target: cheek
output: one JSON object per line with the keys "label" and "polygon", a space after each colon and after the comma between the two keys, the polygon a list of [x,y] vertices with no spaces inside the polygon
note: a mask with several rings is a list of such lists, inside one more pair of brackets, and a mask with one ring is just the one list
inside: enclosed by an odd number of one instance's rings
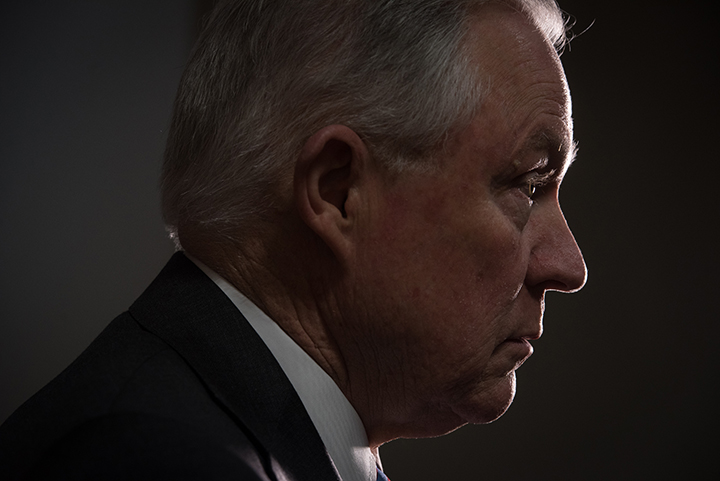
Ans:
{"label": "cheek", "polygon": [[389,200],[374,235],[366,238],[356,260],[356,311],[363,310],[367,319],[366,331],[357,334],[373,339],[373,347],[393,360],[387,372],[397,370],[409,386],[414,386],[418,396],[441,396],[451,390],[461,397],[480,379],[484,378],[494,350],[509,335],[512,325],[509,313],[525,277],[521,231],[502,209],[490,201],[477,202],[472,206],[450,206],[436,201],[431,204],[442,208],[409,209],[403,197]]}
{"label": "cheek", "polygon": [[457,216],[442,223],[408,222],[406,216],[391,216],[380,236],[374,239],[363,263],[365,267],[378,269],[371,282],[386,293],[395,293],[389,301],[400,303],[395,308],[414,312],[417,317],[430,317],[435,320],[425,326],[413,325],[413,330],[422,327],[428,331],[423,333],[441,344],[454,344],[459,347],[468,344],[470,340],[491,342],[497,329],[495,322],[501,310],[515,298],[524,278],[520,237],[516,229],[490,209],[486,209],[473,216]]}

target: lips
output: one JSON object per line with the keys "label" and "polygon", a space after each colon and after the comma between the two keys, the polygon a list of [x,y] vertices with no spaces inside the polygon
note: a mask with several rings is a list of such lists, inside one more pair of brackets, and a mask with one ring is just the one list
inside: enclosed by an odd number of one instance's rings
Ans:
{"label": "lips", "polygon": [[509,352],[512,359],[517,360],[514,369],[518,368],[533,354],[534,350],[531,344],[527,338],[515,338],[511,339],[508,339],[500,345],[505,347]]}
{"label": "lips", "polygon": [[527,338],[521,338],[517,339],[513,338],[514,339],[509,339],[504,342],[506,343],[513,344],[518,346],[527,350],[532,354],[533,350],[533,348],[531,344]]}
{"label": "lips", "polygon": [[504,346],[512,351],[511,357],[519,360],[515,368],[517,368],[529,358],[533,354],[534,350],[530,342],[532,340],[536,340],[540,338],[543,332],[542,320],[524,328],[519,329],[510,337],[503,342],[498,347]]}
{"label": "lips", "polygon": [[535,340],[539,339],[542,335],[543,331],[542,325],[538,326],[540,327],[535,327],[519,333],[510,339],[516,340],[520,340],[524,339],[529,340]]}

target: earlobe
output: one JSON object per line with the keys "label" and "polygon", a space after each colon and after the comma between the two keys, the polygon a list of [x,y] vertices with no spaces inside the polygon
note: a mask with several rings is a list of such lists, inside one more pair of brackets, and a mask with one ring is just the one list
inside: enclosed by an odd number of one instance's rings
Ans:
{"label": "earlobe", "polygon": [[364,143],[354,131],[342,125],[332,125],[322,129],[309,138],[305,144],[296,163],[294,175],[294,200],[301,218],[328,246],[340,260],[346,259],[352,246],[348,234],[354,224],[356,211],[348,203],[351,193],[357,185],[361,172],[367,163],[368,152]]}

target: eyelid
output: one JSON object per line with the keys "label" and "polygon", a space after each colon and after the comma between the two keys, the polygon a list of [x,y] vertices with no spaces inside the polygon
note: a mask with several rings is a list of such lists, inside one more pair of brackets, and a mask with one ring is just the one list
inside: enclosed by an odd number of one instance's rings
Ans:
{"label": "eyelid", "polygon": [[518,187],[521,188],[529,187],[532,189],[532,193],[526,192],[524,193],[531,199],[535,193],[535,189],[544,187],[555,181],[557,177],[557,169],[552,169],[545,172],[538,172],[538,170],[534,170],[527,173],[520,177],[520,181]]}
{"label": "eyelid", "polygon": [[530,180],[536,185],[544,186],[552,182],[556,177],[557,169],[552,169],[546,172],[539,172],[536,170],[529,172],[526,176]]}

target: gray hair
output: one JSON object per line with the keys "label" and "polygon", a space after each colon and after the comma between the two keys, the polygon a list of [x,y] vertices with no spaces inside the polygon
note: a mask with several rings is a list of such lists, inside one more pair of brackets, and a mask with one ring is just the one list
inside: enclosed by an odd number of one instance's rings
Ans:
{"label": "gray hair", "polygon": [[[481,82],[462,41],[473,9],[494,0],[232,0],[221,2],[209,16],[180,83],[165,154],[161,185],[163,214],[171,236],[177,240],[178,227],[200,229],[211,234],[230,237],[278,207],[278,185],[289,180],[294,162],[307,138],[326,125],[343,124],[358,133],[378,163],[394,173],[426,164],[453,128],[469,122],[481,102]],[[525,13],[548,40],[559,49],[565,42],[565,21],[554,0],[504,0],[506,4]]]}

